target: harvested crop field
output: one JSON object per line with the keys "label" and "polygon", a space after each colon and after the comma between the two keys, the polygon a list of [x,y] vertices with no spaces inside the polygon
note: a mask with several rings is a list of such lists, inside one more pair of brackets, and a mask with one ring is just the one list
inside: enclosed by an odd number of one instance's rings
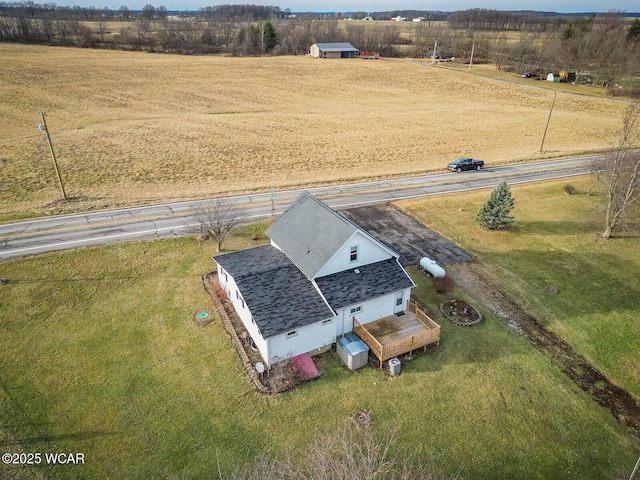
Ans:
{"label": "harvested crop field", "polygon": [[[558,93],[543,153],[538,153],[554,91],[517,85],[401,59],[324,61],[307,57],[275,57],[253,58],[199,57],[11,45],[0,45],[0,116],[2,120],[0,143],[0,208],[6,218],[203,197],[237,192],[416,174],[439,170],[450,159],[467,154],[495,164],[538,159],[607,148],[607,135],[619,125],[624,103],[607,99]],[[47,111],[47,121],[67,192],[75,201],[64,205],[56,204],[59,193],[47,145],[37,127],[41,110]]]}

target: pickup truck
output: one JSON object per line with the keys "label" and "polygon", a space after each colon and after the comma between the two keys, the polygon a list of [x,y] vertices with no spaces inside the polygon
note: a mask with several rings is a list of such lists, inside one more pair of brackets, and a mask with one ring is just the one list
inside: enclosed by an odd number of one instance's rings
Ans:
{"label": "pickup truck", "polygon": [[447,165],[447,169],[451,171],[458,172],[465,170],[480,170],[484,165],[484,161],[471,158],[460,158],[452,162]]}

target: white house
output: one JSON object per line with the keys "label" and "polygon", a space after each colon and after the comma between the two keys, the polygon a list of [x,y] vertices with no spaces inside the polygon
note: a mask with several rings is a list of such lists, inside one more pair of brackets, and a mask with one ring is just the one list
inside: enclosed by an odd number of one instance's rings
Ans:
{"label": "white house", "polygon": [[271,240],[271,244],[225,254],[214,256],[221,284],[267,365],[331,345],[340,336],[353,331],[353,317],[362,325],[404,310],[404,306],[414,284],[398,260],[399,255],[361,229],[356,225],[308,193],[303,193],[265,232]]}

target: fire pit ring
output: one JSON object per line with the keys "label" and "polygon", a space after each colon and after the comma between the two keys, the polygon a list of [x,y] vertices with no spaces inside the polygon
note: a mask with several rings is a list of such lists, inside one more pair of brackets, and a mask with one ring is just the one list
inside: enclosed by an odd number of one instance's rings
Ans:
{"label": "fire pit ring", "polygon": [[477,309],[466,302],[462,300],[451,300],[440,304],[440,311],[453,323],[462,327],[478,325],[482,320],[482,315]]}

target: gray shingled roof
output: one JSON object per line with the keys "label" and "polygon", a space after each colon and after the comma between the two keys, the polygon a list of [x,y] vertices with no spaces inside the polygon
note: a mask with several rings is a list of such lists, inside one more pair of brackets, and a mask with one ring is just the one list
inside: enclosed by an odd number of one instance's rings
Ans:
{"label": "gray shingled roof", "polygon": [[415,285],[394,257],[383,261],[357,267],[358,273],[353,269],[346,270],[321,277],[316,279],[316,283],[328,302],[334,310],[375,298],[410,287]]}
{"label": "gray shingled roof", "polygon": [[215,256],[212,258],[233,277],[263,337],[268,338],[310,324],[334,317],[334,314],[313,285],[280,250],[270,245],[266,245]]}
{"label": "gray shingled roof", "polygon": [[[357,230],[385,248],[387,247],[350,221],[307,192],[303,192],[289,207],[265,232],[275,243],[308,278],[313,279],[319,271],[348,240]],[[392,255],[397,256],[393,251],[389,250]]]}
{"label": "gray shingled roof", "polygon": [[336,43],[316,43],[315,45],[322,51],[326,52],[349,51],[359,51],[353,45],[347,42],[338,42]]}

